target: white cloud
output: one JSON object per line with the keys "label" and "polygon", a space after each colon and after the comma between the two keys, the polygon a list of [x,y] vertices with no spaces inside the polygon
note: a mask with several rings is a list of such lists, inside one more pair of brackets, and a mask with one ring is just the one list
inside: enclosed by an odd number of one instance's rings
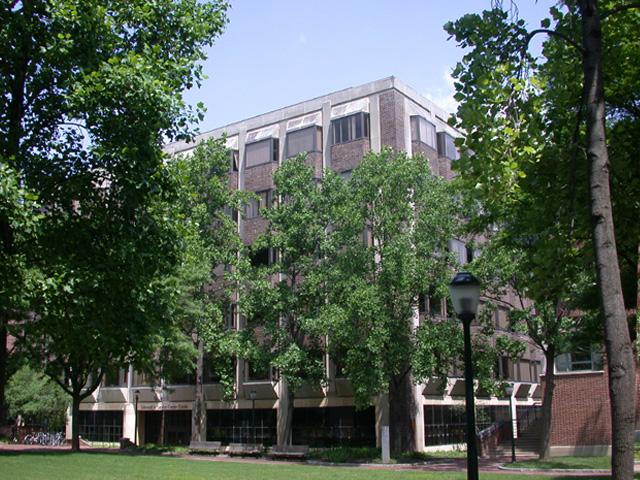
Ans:
{"label": "white cloud", "polygon": [[458,103],[453,97],[455,93],[454,80],[451,75],[452,67],[446,67],[443,72],[439,86],[432,91],[425,94],[426,97],[440,107],[450,113],[454,113],[457,109]]}

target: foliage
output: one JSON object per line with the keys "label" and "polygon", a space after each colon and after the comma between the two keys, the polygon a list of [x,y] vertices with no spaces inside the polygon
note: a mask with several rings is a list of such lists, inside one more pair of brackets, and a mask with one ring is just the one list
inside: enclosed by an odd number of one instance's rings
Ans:
{"label": "foliage", "polygon": [[[490,285],[492,277],[508,283],[522,299],[526,296],[535,303],[521,302],[511,318],[513,326],[526,326],[527,333],[543,349],[550,365],[558,349],[570,349],[580,342],[590,343],[599,337],[597,294],[615,283],[612,273],[604,270],[616,262],[615,254],[602,261],[615,237],[602,241],[596,232],[612,231],[604,213],[612,203],[617,228],[618,260],[622,267],[623,291],[628,309],[636,304],[638,258],[637,227],[629,215],[638,215],[637,202],[628,192],[637,185],[637,158],[637,146],[625,135],[638,127],[636,62],[629,54],[640,19],[639,11],[625,8],[615,13],[620,1],[596,2],[564,2],[550,8],[550,17],[542,20],[540,29],[529,29],[524,22],[497,7],[478,15],[467,15],[444,26],[461,46],[469,49],[454,71],[457,100],[461,102],[454,124],[468,133],[460,142],[463,154],[458,164],[465,192],[480,213],[471,226],[492,236],[492,254],[478,267]],[[589,169],[597,159],[606,159],[606,146],[593,140],[604,138],[586,118],[601,96],[590,89],[584,62],[599,54],[585,42],[594,35],[582,36],[587,12],[595,11],[602,23],[604,70],[604,98],[606,102],[607,139],[610,151],[615,153],[608,168]],[[624,328],[623,308],[612,303],[620,294],[601,295],[603,315],[609,331],[615,323],[619,339]],[[612,198],[598,195],[603,190],[592,185],[609,179],[594,180],[599,172],[605,175],[611,168]],[[547,34],[540,60],[529,54],[529,42],[536,34]],[[552,393],[553,371],[548,371],[547,382]],[[620,358],[610,349],[610,365]]]}
{"label": "foliage", "polygon": [[[367,405],[372,395],[388,391],[392,378],[405,375],[417,349],[424,347],[425,355],[435,355],[436,343],[427,343],[427,338],[437,342],[429,333],[441,327],[434,325],[425,326],[421,331],[420,342],[416,342],[411,325],[419,294],[443,286],[450,275],[451,258],[445,254],[448,242],[454,235],[457,215],[450,185],[430,174],[428,164],[420,157],[412,157],[385,148],[380,154],[368,153],[355,170],[349,184],[349,201],[343,205],[336,222],[336,229],[342,230],[346,246],[337,258],[338,266],[329,282],[333,303],[340,308],[332,312],[329,332],[332,350],[344,365],[344,370],[352,383],[358,405]],[[424,356],[418,374],[429,375],[427,367],[436,365]]]}
{"label": "foliage", "polygon": [[40,216],[37,210],[38,206],[36,196],[31,192],[21,188],[18,173],[0,158],[0,222],[10,228],[3,230],[1,235],[2,247],[0,251],[0,304],[5,311],[25,311],[26,293],[32,291],[35,273],[27,258],[28,247],[35,237]]}
{"label": "foliage", "polygon": [[269,222],[266,233],[258,238],[252,249],[253,255],[267,251],[276,252],[267,264],[253,266],[255,274],[248,283],[247,296],[241,296],[241,307],[247,318],[244,356],[256,364],[268,364],[277,368],[280,376],[294,392],[306,383],[316,386],[325,381],[324,366],[324,332],[321,315],[326,306],[326,273],[339,245],[330,226],[343,191],[341,179],[331,172],[325,172],[322,182],[316,182],[312,168],[305,164],[305,156],[301,155],[285,161],[274,174],[274,197],[279,199],[272,207],[261,211],[262,217]]}
{"label": "foliage", "polygon": [[20,414],[27,424],[36,424],[43,425],[48,422],[49,429],[53,431],[63,430],[66,422],[66,412],[68,405],[68,397],[60,387],[43,373],[33,369],[29,365],[24,365],[11,376],[8,382],[6,391],[9,415],[16,418]]}
{"label": "foliage", "polygon": [[203,342],[209,368],[221,378],[227,397],[232,397],[235,377],[232,355],[237,349],[235,336],[229,329],[227,322],[231,297],[236,286],[235,279],[231,277],[230,271],[237,266],[242,245],[237,230],[237,225],[229,213],[240,208],[246,195],[241,192],[232,192],[228,185],[229,152],[224,145],[224,139],[206,141],[198,145],[191,155],[175,157],[170,165],[171,173],[176,179],[178,186],[178,196],[174,209],[179,218],[182,238],[184,243],[177,272],[165,279],[168,294],[167,301],[174,323],[158,337],[159,363],[151,362],[146,368],[160,367],[160,371],[155,372],[157,377],[176,377],[192,370],[197,353],[193,339]]}
{"label": "foliage", "polygon": [[202,113],[185,106],[181,92],[202,80],[200,61],[204,58],[203,46],[210,45],[226,24],[226,3],[216,1],[205,3],[193,0],[146,2],[38,0],[4,3],[0,8],[0,19],[4,25],[0,39],[0,156],[19,173],[23,188],[36,193],[45,213],[39,223],[34,264],[43,274],[37,297],[28,305],[34,316],[18,333],[24,348],[73,396],[75,412],[79,399],[95,390],[107,366],[140,362],[151,355],[154,343],[150,338],[170,321],[162,281],[174,268],[181,248],[180,225],[172,209],[176,188],[164,162],[163,141],[187,138],[192,134],[189,124]]}

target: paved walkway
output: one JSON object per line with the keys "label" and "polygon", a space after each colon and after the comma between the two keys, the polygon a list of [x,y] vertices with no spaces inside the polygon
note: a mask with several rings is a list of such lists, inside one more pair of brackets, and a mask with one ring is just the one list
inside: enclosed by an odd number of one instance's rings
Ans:
{"label": "paved walkway", "polygon": [[[241,457],[230,457],[226,455],[209,456],[203,455],[171,454],[167,455],[195,461],[226,462],[281,465],[302,464],[321,466],[333,466],[343,468],[351,468],[424,471],[458,472],[466,470],[466,459],[462,458],[454,459],[435,459],[431,461],[409,464],[334,464],[316,461],[309,461],[305,462],[273,460],[265,458]],[[564,477],[587,477],[601,476],[609,479],[609,472],[605,471],[535,470],[510,470],[500,469],[501,466],[510,462],[510,457],[491,459],[479,459],[479,467],[482,472],[500,473],[506,475],[513,475],[514,473],[556,476],[560,474]],[[53,447],[16,444],[0,444],[0,456],[4,453],[19,453],[70,452],[70,447],[66,446]],[[102,448],[82,447],[82,451],[99,452],[113,454],[118,454],[120,450]],[[640,472],[640,465],[636,464],[636,472]]]}

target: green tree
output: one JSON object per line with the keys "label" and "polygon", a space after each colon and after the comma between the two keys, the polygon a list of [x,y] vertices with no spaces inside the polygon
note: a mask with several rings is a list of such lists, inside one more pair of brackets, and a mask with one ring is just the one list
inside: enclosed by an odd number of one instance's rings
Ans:
{"label": "green tree", "polygon": [[0,324],[0,393],[0,423],[6,419],[5,398],[5,386],[8,375],[8,333],[10,320],[22,320],[28,305],[29,297],[38,278],[37,271],[29,261],[28,254],[30,246],[35,238],[40,215],[37,211],[36,196],[20,187],[19,174],[0,158]]}
{"label": "green tree", "polygon": [[44,273],[38,296],[30,305],[33,319],[23,324],[28,340],[22,345],[72,397],[73,449],[79,449],[77,416],[80,402],[98,386],[107,366],[138,362],[152,354],[150,337],[169,321],[161,281],[174,268],[180,249],[179,225],[170,205],[176,189],[164,163],[161,143],[190,136],[189,124],[202,113],[185,106],[181,93],[203,79],[199,63],[204,57],[203,46],[210,45],[226,24],[226,2],[198,2],[194,0],[146,2],[142,1],[123,2],[103,0],[27,0],[2,3],[0,17],[4,27],[0,35],[0,155],[19,175],[26,189],[36,192],[44,209],[35,250],[37,267]]}
{"label": "green tree", "polygon": [[[326,271],[335,255],[338,244],[331,226],[335,209],[343,192],[343,185],[340,178],[330,171],[325,172],[322,182],[316,182],[312,168],[305,164],[305,157],[301,155],[284,162],[274,174],[274,205],[261,209],[261,215],[269,222],[266,233],[260,236],[253,245],[254,271],[246,285],[245,294],[240,296],[241,306],[247,322],[243,330],[245,350],[243,355],[249,362],[249,367],[257,371],[269,366],[276,367],[281,382],[280,405],[278,421],[278,445],[291,444],[293,410],[296,391],[304,385],[318,388],[325,380],[324,364],[325,336],[322,313],[326,306]],[[260,254],[271,251],[271,260],[260,264],[256,261]]]}
{"label": "green tree", "polygon": [[[457,124],[468,133],[464,144],[474,155],[464,155],[459,165],[467,184],[482,200],[494,222],[517,217],[521,205],[532,206],[536,216],[533,224],[549,232],[554,229],[568,248],[577,249],[584,265],[594,264],[605,334],[612,409],[613,441],[612,471],[614,478],[630,478],[632,474],[635,391],[635,371],[626,317],[618,255],[613,227],[612,205],[619,214],[635,210],[636,206],[622,197],[611,194],[609,172],[618,162],[609,163],[605,141],[605,118],[609,125],[609,132],[622,131],[621,125],[637,124],[637,61],[628,56],[631,41],[638,26],[637,4],[612,1],[602,2],[601,12],[597,1],[589,0],[552,7],[551,17],[541,21],[541,28],[529,31],[522,20],[510,18],[508,13],[499,8],[476,15],[468,15],[444,27],[463,46],[471,49],[454,71],[459,105]],[[537,34],[548,34],[543,47],[543,59],[539,62],[528,53],[529,42]],[[559,248],[539,266],[554,270],[564,258]],[[613,175],[614,185],[634,185],[626,170]],[[618,225],[618,238],[626,238],[625,230],[636,231],[637,226]],[[561,274],[554,278],[561,283],[567,278]],[[624,147],[637,152],[635,144]],[[609,61],[603,65],[603,50]],[[549,270],[542,278],[553,278]]]}
{"label": "green tree", "polygon": [[[327,312],[328,329],[331,352],[339,359],[353,387],[357,405],[369,405],[373,395],[388,394],[391,451],[393,455],[416,450],[414,434],[416,403],[414,399],[414,382],[420,380],[412,371],[412,361],[419,359],[421,377],[434,374],[427,367],[436,363],[429,361],[439,343],[428,333],[439,335],[442,331],[435,326],[421,330],[419,343],[416,337],[418,295],[439,292],[443,295],[453,267],[452,258],[446,254],[448,241],[455,236],[459,217],[453,195],[452,185],[430,174],[428,163],[420,157],[411,157],[385,148],[379,153],[368,153],[354,171],[349,183],[349,195],[334,219],[336,231],[340,231],[342,244],[332,276],[327,284],[331,292],[332,311]],[[442,350],[436,358],[451,366],[455,352]],[[441,326],[446,329],[447,320]],[[425,349],[420,356],[420,347]]]}
{"label": "green tree", "polygon": [[[193,417],[192,439],[196,441],[206,440],[206,409],[203,389],[204,361],[206,355],[210,372],[220,377],[227,398],[232,398],[235,379],[233,356],[237,349],[237,338],[229,324],[233,296],[237,289],[237,271],[241,258],[240,253],[243,249],[233,212],[237,212],[242,206],[247,197],[246,192],[233,192],[229,186],[228,176],[230,163],[230,151],[224,147],[224,139],[207,141],[199,145],[190,156],[176,158],[171,165],[179,179],[180,188],[177,209],[184,224],[186,245],[176,279],[180,293],[174,318],[178,319],[185,341],[196,348],[196,395]],[[166,342],[160,350],[166,353],[175,349],[176,342]],[[193,362],[187,362],[188,370],[193,371]],[[178,349],[178,354],[189,349]],[[172,357],[180,357],[173,352]]]}
{"label": "green tree", "polygon": [[32,368],[25,364],[15,372],[9,379],[7,385],[7,401],[9,414],[13,417],[22,416],[27,423],[43,425],[47,424],[50,430],[56,431],[64,429],[66,422],[66,413],[68,405],[68,396],[59,386],[43,373]]}

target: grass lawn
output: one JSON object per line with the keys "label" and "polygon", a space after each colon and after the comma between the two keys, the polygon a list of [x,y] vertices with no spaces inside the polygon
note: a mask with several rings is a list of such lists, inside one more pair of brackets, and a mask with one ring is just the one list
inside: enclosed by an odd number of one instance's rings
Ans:
{"label": "grass lawn", "polygon": [[598,456],[594,457],[559,457],[553,458],[547,461],[533,460],[518,461],[516,464],[505,464],[505,466],[513,466],[513,468],[531,468],[547,470],[548,469],[610,469],[611,463],[611,458],[607,456]]}
{"label": "grass lawn", "polygon": [[[462,480],[466,478],[466,473],[398,471],[375,470],[349,467],[328,467],[301,465],[263,464],[206,461],[145,455],[129,455],[118,453],[94,453],[88,452],[75,454],[64,452],[38,453],[18,453],[0,452],[0,470],[3,478],[12,479],[37,478],[73,480],[114,479],[182,479],[187,480],[204,479],[229,480],[248,480],[252,479],[269,480],[297,479],[308,480],[375,480],[382,479],[405,480]],[[481,474],[482,480],[504,480],[508,479],[535,480],[558,480],[566,478],[562,476],[551,476],[488,474]]]}

